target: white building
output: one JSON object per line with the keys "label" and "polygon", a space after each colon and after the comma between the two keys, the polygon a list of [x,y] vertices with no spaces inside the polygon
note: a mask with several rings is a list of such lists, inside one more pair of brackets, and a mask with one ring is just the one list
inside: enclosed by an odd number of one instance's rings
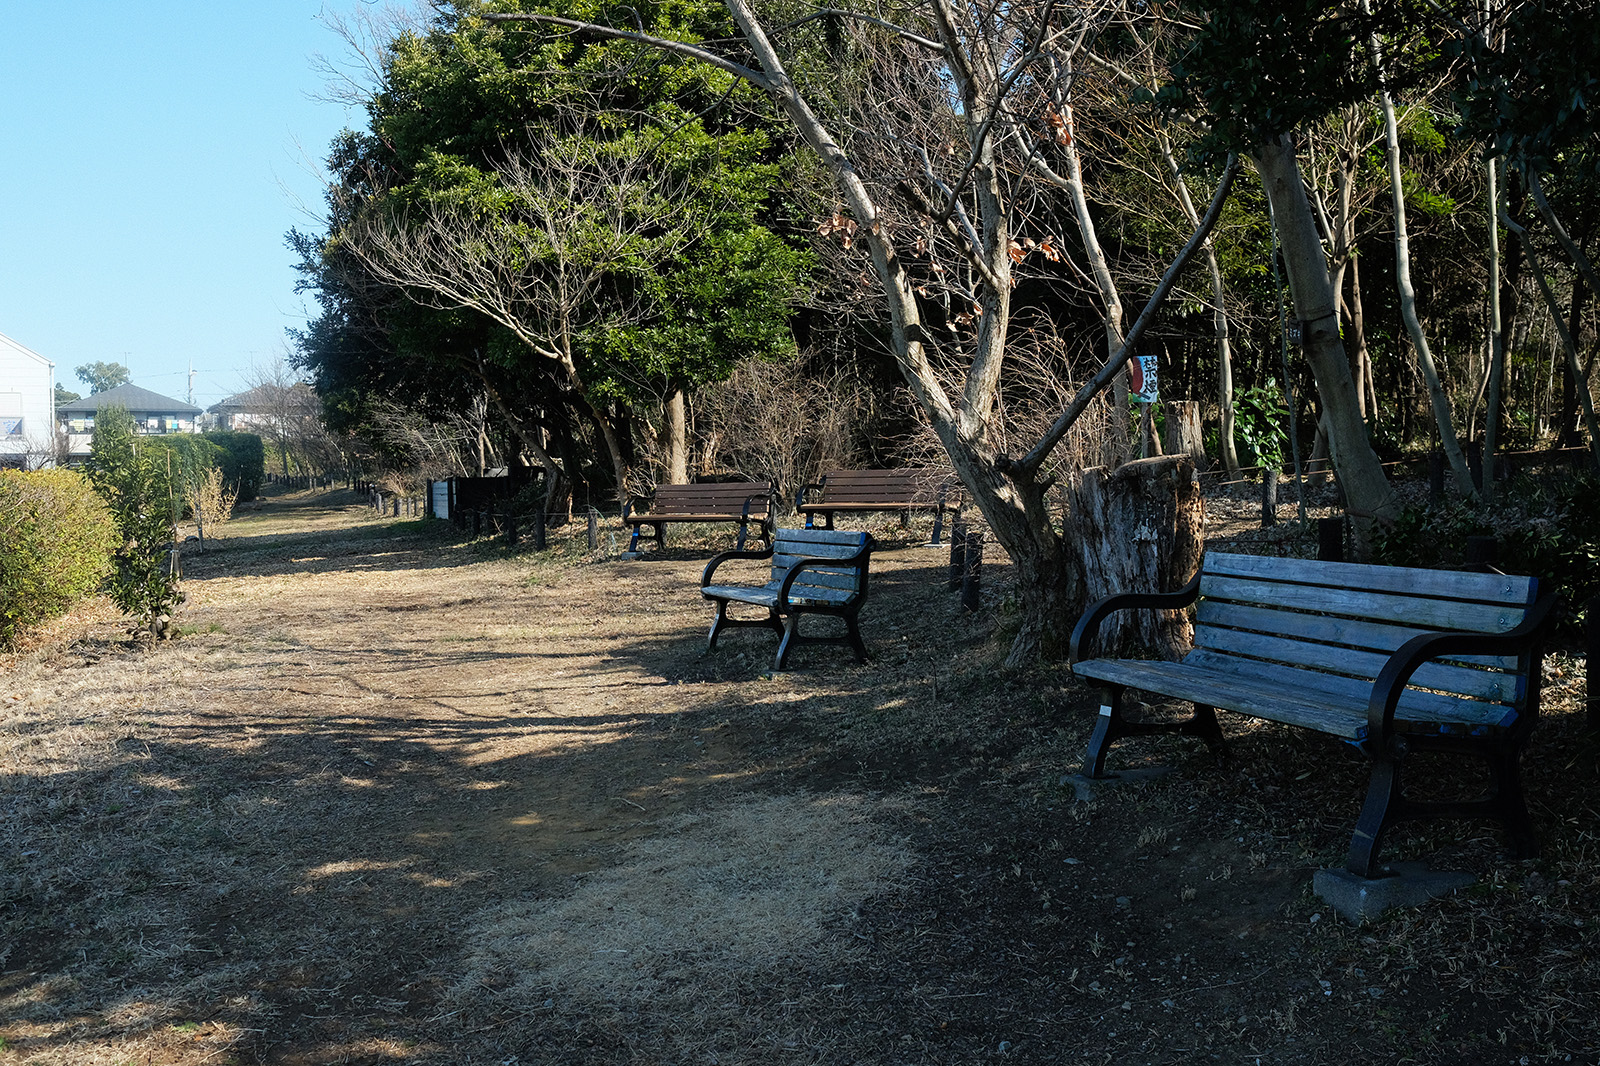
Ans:
{"label": "white building", "polygon": [[54,363],[0,333],[0,466],[34,469],[52,465],[55,448],[54,386]]}
{"label": "white building", "polygon": [[67,435],[69,456],[75,459],[87,456],[91,449],[96,413],[102,408],[116,406],[127,410],[133,419],[135,433],[141,435],[162,435],[176,433],[195,433],[200,431],[198,420],[202,413],[202,408],[129,384],[125,384],[112,389],[60,405],[56,412]]}

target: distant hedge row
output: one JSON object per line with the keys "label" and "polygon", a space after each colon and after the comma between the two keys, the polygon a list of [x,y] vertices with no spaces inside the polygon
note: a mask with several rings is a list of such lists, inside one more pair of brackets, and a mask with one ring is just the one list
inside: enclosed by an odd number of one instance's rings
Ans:
{"label": "distant hedge row", "polygon": [[31,472],[0,470],[0,646],[11,646],[21,629],[59,616],[75,601],[96,591],[109,569],[116,538],[112,519],[104,502],[85,478],[73,471],[62,469]]}

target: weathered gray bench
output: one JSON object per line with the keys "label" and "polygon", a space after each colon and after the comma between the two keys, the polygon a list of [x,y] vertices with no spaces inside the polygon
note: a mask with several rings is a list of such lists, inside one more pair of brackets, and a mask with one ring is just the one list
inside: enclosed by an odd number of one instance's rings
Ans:
{"label": "weathered gray bench", "polygon": [[[772,516],[772,485],[766,482],[709,482],[658,485],[651,499],[630,501],[623,514],[623,523],[633,528],[628,552],[638,552],[641,539],[653,540],[659,548],[664,547],[664,526],[669,523],[699,523],[729,521],[739,524],[735,549],[743,549],[751,524],[755,526],[761,539],[767,539]],[[650,526],[653,532],[641,535],[641,527]]]}
{"label": "weathered gray bench", "polygon": [[[1100,684],[1104,695],[1083,771],[1090,778],[1104,777],[1107,751],[1121,737],[1169,732],[1199,736],[1220,753],[1222,738],[1213,709],[1223,709],[1335,736],[1354,745],[1373,761],[1370,783],[1348,853],[1347,870],[1362,879],[1386,874],[1377,857],[1384,832],[1399,820],[1435,817],[1484,817],[1503,822],[1519,857],[1532,856],[1537,846],[1518,777],[1518,760],[1538,714],[1543,640],[1551,622],[1552,595],[1541,595],[1535,578],[1208,553],[1195,580],[1178,593],[1113,595],[1093,605],[1081,618],[1070,641],[1073,673]],[[1111,612],[1132,608],[1180,609],[1195,603],[1193,649],[1179,662],[1092,658],[1098,628]],[[1446,802],[1413,800],[1403,792],[1402,766],[1418,751],[1482,757],[1492,773],[1492,792],[1480,800]],[[1175,724],[1128,720],[1121,702],[1125,688],[1194,703],[1193,717]]]}
{"label": "weathered gray bench", "polygon": [[803,485],[797,494],[795,511],[805,519],[806,528],[813,528],[819,516],[825,529],[833,530],[835,514],[887,511],[933,510],[936,516],[931,542],[940,543],[945,511],[956,511],[960,506],[959,483],[952,471],[923,468],[898,468],[878,470],[833,470],[824,475],[820,482]]}
{"label": "weathered gray bench", "polygon": [[[708,562],[701,580],[702,595],[716,604],[716,614],[708,639],[708,650],[715,648],[720,631],[732,627],[759,627],[775,630],[781,637],[774,668],[783,671],[791,648],[800,643],[847,644],[863,663],[867,657],[856,617],[867,598],[869,557],[874,545],[871,535],[861,532],[800,529],[777,529],[771,548],[764,551],[733,551],[721,553]],[[738,560],[771,561],[769,581],[760,585],[716,583],[716,571],[726,563]],[[845,634],[832,636],[801,635],[798,620],[806,614],[830,615],[844,620]],[[744,620],[728,617],[728,606],[734,603],[766,608],[765,618]]]}

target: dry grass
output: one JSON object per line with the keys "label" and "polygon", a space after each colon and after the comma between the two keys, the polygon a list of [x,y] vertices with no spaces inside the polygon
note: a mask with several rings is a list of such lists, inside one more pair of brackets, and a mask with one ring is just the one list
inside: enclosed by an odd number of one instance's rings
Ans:
{"label": "dry grass", "polygon": [[731,538],[728,529],[682,530],[659,559],[621,564],[564,536],[545,555],[459,540],[440,525],[378,518],[345,493],[292,493],[236,518],[224,549],[189,558],[183,641],[138,652],[105,604],[88,604],[0,664],[0,1064],[374,1063],[860,1063],[1306,1061],[1404,1057],[1425,1063],[1597,1060],[1600,798],[1595,742],[1583,733],[1581,663],[1566,650],[1552,656],[1526,781],[1547,851],[1539,862],[1511,863],[1484,826],[1418,826],[1396,834],[1394,852],[1480,875],[1472,891],[1357,929],[1331,918],[1309,891],[1310,870],[1339,862],[1364,787],[1361,761],[1319,737],[1228,719],[1234,759],[1222,768],[1189,743],[1130,742],[1121,763],[1173,762],[1170,778],[1078,803],[1062,779],[1082,752],[1093,701],[1058,669],[1001,675],[1006,567],[990,566],[984,613],[961,618],[940,580],[943,557],[887,525],[864,627],[876,660],[860,667],[836,649],[801,649],[797,671],[772,677],[766,636],[736,631],[716,655],[700,654],[709,614],[692,591],[706,556]]}

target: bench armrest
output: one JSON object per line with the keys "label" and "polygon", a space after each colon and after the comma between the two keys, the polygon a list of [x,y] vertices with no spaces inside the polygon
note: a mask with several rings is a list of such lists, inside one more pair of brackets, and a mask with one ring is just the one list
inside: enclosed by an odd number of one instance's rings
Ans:
{"label": "bench armrest", "polygon": [[841,558],[805,557],[799,559],[787,570],[779,592],[778,602],[786,606],[790,605],[790,592],[798,576],[807,569],[852,568],[862,572],[857,591],[857,596],[864,595],[870,554],[876,544],[870,535],[863,547],[852,556]]}
{"label": "bench armrest", "polygon": [[752,503],[758,500],[765,501],[768,514],[772,508],[772,501],[771,492],[766,493],[756,493],[746,497],[743,504],[742,515],[742,521],[748,522],[750,516]]}
{"label": "bench armrest", "polygon": [[1070,638],[1069,651],[1069,663],[1076,663],[1092,657],[1089,653],[1097,640],[1100,627],[1104,620],[1116,611],[1124,609],[1149,608],[1176,610],[1189,606],[1198,599],[1200,576],[1198,572],[1183,588],[1169,593],[1119,593],[1104,598],[1090,606],[1080,618]]}
{"label": "bench armrest", "polygon": [[1530,674],[1527,680],[1528,691],[1537,696],[1543,640],[1553,622],[1553,609],[1558,599],[1553,593],[1546,592],[1540,595],[1518,626],[1501,634],[1450,632],[1424,633],[1410,639],[1393,653],[1375,680],[1368,707],[1368,740],[1385,750],[1392,737],[1394,717],[1398,703],[1411,677],[1420,666],[1442,656],[1532,654],[1527,663]]}
{"label": "bench armrest", "polygon": [[824,482],[802,484],[797,492],[796,499],[796,507],[797,511],[806,504],[806,493],[811,490],[822,490],[824,487]]}
{"label": "bench armrest", "polygon": [[770,548],[758,551],[742,550],[735,550],[719,553],[709,560],[703,572],[700,585],[702,589],[712,584],[713,573],[722,563],[732,560],[769,560],[773,555],[773,550]]}

